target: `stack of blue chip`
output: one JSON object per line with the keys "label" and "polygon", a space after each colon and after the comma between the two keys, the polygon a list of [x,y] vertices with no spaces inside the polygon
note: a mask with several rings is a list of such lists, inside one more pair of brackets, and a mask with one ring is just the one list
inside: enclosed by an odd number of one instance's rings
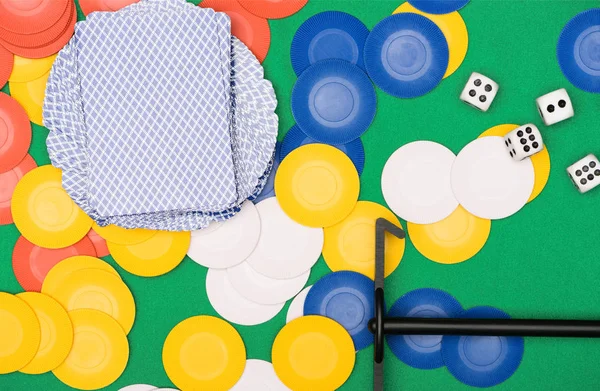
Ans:
{"label": "stack of blue chip", "polygon": [[[446,366],[455,378],[465,384],[477,387],[489,387],[502,383],[515,373],[521,362],[524,350],[524,340],[520,337],[439,336],[401,336],[389,335],[386,340],[393,353],[403,362],[412,367],[419,369],[434,369]],[[399,317],[446,318],[490,318],[509,319],[509,315],[493,307],[475,307],[464,311],[459,302],[451,295],[441,290],[425,288],[409,292],[397,300],[388,312],[388,316]]]}
{"label": "stack of blue chip", "polygon": [[600,8],[593,8],[577,15],[568,22],[562,31],[558,41],[557,50],[557,56],[560,67],[564,75],[573,85],[582,90],[594,93],[600,93]]}
{"label": "stack of blue chip", "polygon": [[364,44],[369,33],[368,28],[357,18],[347,13],[336,11],[329,11],[317,14],[305,21],[297,31],[293,39],[291,49],[291,59],[293,68],[297,76],[310,66],[320,61],[330,59],[339,59],[347,61],[364,69],[363,54]]}
{"label": "stack of blue chip", "polygon": [[368,328],[368,321],[374,317],[374,282],[362,274],[350,271],[340,271],[328,274],[321,278],[309,291],[304,304],[304,315],[319,315],[331,318],[343,326],[352,337],[356,351],[366,348],[375,341],[373,335]]}
{"label": "stack of blue chip", "polygon": [[315,15],[302,24],[294,36],[291,49],[291,57],[293,68],[299,77],[292,92],[292,111],[297,124],[291,128],[283,141],[281,159],[300,146],[313,143],[322,143],[332,145],[346,153],[353,162],[359,174],[363,171],[365,161],[364,150],[360,137],[368,129],[375,117],[377,101],[374,86],[364,70],[363,50],[370,31],[360,20],[344,12],[329,11]]}
{"label": "stack of blue chip", "polygon": [[375,84],[388,94],[402,98],[411,98],[421,96],[431,91],[440,83],[447,69],[449,60],[449,51],[448,44],[444,35],[437,25],[424,16],[412,13],[401,13],[385,18],[375,26],[366,41],[364,54],[367,72]]}

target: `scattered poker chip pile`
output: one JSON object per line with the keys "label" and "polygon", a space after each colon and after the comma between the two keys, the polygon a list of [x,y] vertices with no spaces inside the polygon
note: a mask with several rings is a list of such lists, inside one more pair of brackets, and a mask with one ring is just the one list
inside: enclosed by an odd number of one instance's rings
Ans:
{"label": "scattered poker chip pile", "polygon": [[[170,380],[181,390],[336,389],[342,386],[354,368],[356,353],[374,342],[366,324],[373,315],[374,226],[380,216],[401,227],[399,217],[406,221],[409,239],[424,256],[438,263],[459,263],[471,258],[484,246],[493,220],[511,216],[540,194],[548,179],[550,167],[547,149],[522,163],[513,163],[500,143],[517,125],[505,124],[488,129],[456,156],[444,146],[430,141],[419,141],[402,146],[389,159],[382,174],[382,190],[389,209],[374,202],[358,200],[365,153],[360,137],[369,127],[377,109],[372,82],[392,96],[407,98],[426,94],[459,67],[467,51],[468,37],[465,24],[457,10],[469,1],[409,1],[369,31],[357,18],[337,11],[315,15],[301,26],[292,42],[291,60],[298,79],[292,94],[292,109],[297,123],[278,145],[270,172],[259,195],[240,201],[239,211],[200,230],[178,232],[97,224],[76,204],[64,188],[65,172],[53,166],[38,166],[28,153],[31,140],[31,122],[43,124],[42,107],[52,64],[57,62],[48,90],[53,109],[62,109],[56,102],[81,104],[62,95],[74,62],[67,56],[70,46],[56,60],[56,53],[67,43],[73,32],[39,38],[64,21],[67,11],[75,12],[72,0],[45,3],[27,24],[34,30],[11,31],[10,10],[0,5],[0,86],[8,79],[12,97],[0,93],[0,116],[10,136],[0,141],[0,224],[15,224],[22,236],[16,242],[12,257],[14,276],[26,292],[15,295],[0,293],[0,317],[7,313],[14,322],[0,322],[0,341],[11,348],[8,355],[0,357],[0,374],[18,371],[35,374],[52,371],[59,380],[77,389],[97,389],[111,385],[125,369],[130,354],[127,335],[134,323],[136,307],[133,295],[114,268],[100,258],[110,254],[122,269],[137,276],[152,277],[168,274],[187,257],[208,269],[205,285],[209,301],[221,318],[197,315],[177,323],[164,342],[161,361]],[[442,336],[388,336],[389,347],[400,360],[414,368],[431,369],[445,366],[459,382],[478,387],[489,387],[508,379],[519,367],[524,349],[523,338],[470,338]],[[264,60],[271,40],[267,19],[286,17],[302,8],[307,1],[205,0],[200,6],[229,14],[234,37],[233,51],[250,49],[255,56],[240,56],[237,62]],[[506,313],[492,307],[476,307],[466,310],[450,294],[434,289],[421,289],[404,294],[390,309],[390,316],[508,318]],[[569,60],[563,45],[591,46],[597,34],[585,12],[568,24],[559,42],[559,62],[569,81],[581,87],[581,71],[589,89],[598,82],[594,55]],[[272,362],[248,359],[243,340],[232,324],[250,326],[267,322],[278,314],[291,299],[285,324],[272,345]],[[393,239],[386,246],[386,277],[397,268],[405,252],[405,240]],[[114,11],[136,1],[81,0],[83,12]],[[322,255],[332,271],[307,288],[311,269]],[[420,42],[429,53],[416,52],[412,59],[394,58],[402,45]],[[120,391],[174,390],[137,383]],[[496,182],[481,184],[483,170]],[[102,12],[90,15],[91,20],[108,17]],[[19,333],[25,336],[19,344],[11,337]],[[588,31],[580,41],[573,32]],[[158,1],[144,0],[134,8]],[[243,116],[246,125],[257,119]],[[94,370],[84,369],[93,360]]]}

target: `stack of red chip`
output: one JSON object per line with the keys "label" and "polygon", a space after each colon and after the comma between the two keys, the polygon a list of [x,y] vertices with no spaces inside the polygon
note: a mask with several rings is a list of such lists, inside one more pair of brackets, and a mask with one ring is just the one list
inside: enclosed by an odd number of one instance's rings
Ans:
{"label": "stack of red chip", "polygon": [[211,8],[218,12],[223,12],[229,15],[231,22],[231,30],[232,34],[243,42],[253,53],[262,64],[267,55],[270,46],[271,38],[270,28],[267,19],[277,19],[289,16],[297,12],[307,4],[308,0],[203,0],[199,5],[204,8]]}
{"label": "stack of red chip", "polygon": [[27,153],[30,146],[32,134],[31,126],[25,110],[12,98],[4,93],[0,93],[0,225],[9,224],[13,222],[10,206],[12,195],[18,181],[28,172],[37,167],[36,163]]}
{"label": "stack of red chip", "polygon": [[[0,1],[0,45],[9,52],[27,58],[43,58],[58,52],[67,44],[74,31],[74,26],[77,20],[76,6],[72,0],[33,1],[11,0]],[[0,67],[0,84],[2,72]]]}

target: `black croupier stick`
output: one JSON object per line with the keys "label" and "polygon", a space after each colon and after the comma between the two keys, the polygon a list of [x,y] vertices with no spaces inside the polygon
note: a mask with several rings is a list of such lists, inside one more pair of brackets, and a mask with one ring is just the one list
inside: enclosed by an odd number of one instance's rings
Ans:
{"label": "black croupier stick", "polygon": [[374,391],[383,391],[384,383],[384,335],[454,335],[477,336],[508,336],[531,337],[586,338],[600,338],[600,321],[580,320],[524,319],[483,319],[385,317],[384,298],[385,236],[386,231],[400,239],[405,238],[405,232],[399,227],[381,217],[376,222],[375,277],[375,317],[369,321],[369,329],[374,335]]}

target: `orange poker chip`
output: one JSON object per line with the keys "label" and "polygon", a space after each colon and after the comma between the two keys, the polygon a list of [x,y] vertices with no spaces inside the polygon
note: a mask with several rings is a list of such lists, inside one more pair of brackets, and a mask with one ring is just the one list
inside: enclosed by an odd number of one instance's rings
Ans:
{"label": "orange poker chip", "polygon": [[20,34],[31,34],[46,30],[53,26],[60,19],[68,5],[74,1],[71,0],[58,0],[34,1],[12,0],[0,1],[0,28]]}
{"label": "orange poker chip", "polygon": [[73,6],[71,9],[69,22],[63,31],[51,42],[33,47],[23,47],[11,44],[5,41],[1,43],[6,49],[19,56],[34,59],[47,57],[60,51],[69,41],[74,32],[74,27],[77,20],[77,8]]}
{"label": "orange poker chip", "polygon": [[6,49],[0,44],[0,89],[4,86],[8,80],[13,68],[14,58],[13,54]]}
{"label": "orange poker chip", "polygon": [[257,16],[269,19],[278,19],[287,17],[300,11],[308,2],[308,0],[238,0],[241,5],[248,11]]}
{"label": "orange poker chip", "polygon": [[30,171],[37,167],[36,163],[30,155],[26,154],[25,157],[17,166],[6,172],[0,173],[0,225],[12,224],[13,220],[11,210],[11,205],[12,195],[17,184],[22,177]]}
{"label": "orange poker chip", "polygon": [[231,18],[231,30],[232,34],[243,42],[248,47],[262,64],[267,55],[270,46],[271,36],[268,21],[249,12],[236,1],[228,0],[203,0],[199,5],[204,8],[211,8],[218,12],[224,12]]}
{"label": "orange poker chip", "polygon": [[30,34],[21,34],[6,30],[0,28],[0,39],[12,45],[23,47],[38,47],[49,44],[57,39],[66,29],[70,22],[73,9],[76,6],[70,1],[68,5],[58,21],[48,29],[38,32]]}
{"label": "orange poker chip", "polygon": [[13,168],[23,160],[30,146],[32,134],[30,122],[26,112],[22,106],[14,99],[8,95],[0,92],[0,173],[8,171]]}
{"label": "orange poker chip", "polygon": [[96,257],[96,253],[93,244],[89,238],[85,237],[78,242],[68,247],[57,249],[46,249],[33,244],[21,236],[17,241],[14,248],[12,260],[13,266],[13,271],[17,280],[24,290],[39,292],[41,291],[43,281],[51,268],[64,259],[80,255],[84,255]]}
{"label": "orange poker chip", "polygon": [[101,258],[110,255],[110,252],[106,240],[104,239],[97,233],[91,228],[87,235],[87,236],[92,242],[96,251],[97,257]]}

